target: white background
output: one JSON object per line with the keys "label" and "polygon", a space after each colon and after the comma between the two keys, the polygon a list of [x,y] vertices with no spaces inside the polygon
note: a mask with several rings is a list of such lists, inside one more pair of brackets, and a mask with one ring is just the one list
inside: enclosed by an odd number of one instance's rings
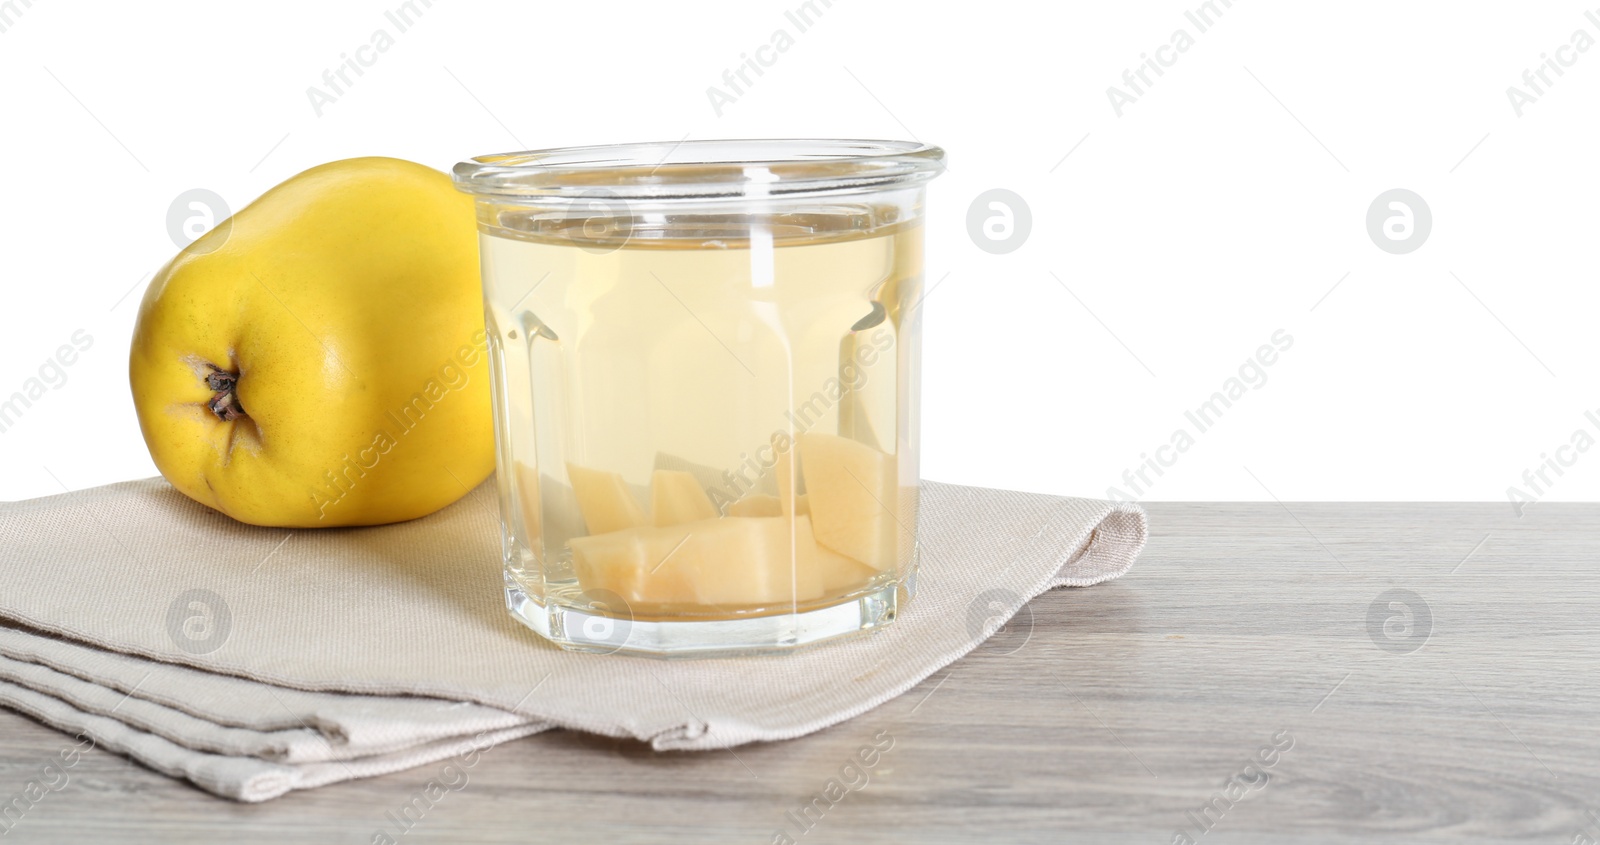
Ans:
{"label": "white background", "polygon": [[[169,204],[186,189],[210,188],[237,210],[271,185],[320,162],[362,155],[396,155],[444,169],[469,155],[562,145],[723,136],[912,137],[946,147],[952,170],[932,185],[927,308],[924,475],[969,484],[1102,496],[1159,446],[1279,328],[1295,345],[1139,499],[1498,499],[1580,428],[1600,402],[1600,335],[1595,325],[1600,46],[1582,54],[1519,118],[1505,91],[1581,28],[1600,39],[1581,2],[1285,4],[1239,0],[1203,35],[1183,14],[1201,2],[910,4],[836,0],[804,34],[783,16],[798,0],[707,3],[496,3],[438,0],[403,34],[383,14],[401,1],[161,4],[12,0],[0,45],[0,159],[5,166],[0,202],[0,399],[18,389],[79,328],[95,339],[69,375],[0,436],[0,499],[25,498],[152,474],[126,384],[126,347],[145,280],[177,250],[166,225]],[[1434,227],[1423,247],[1403,256],[1379,250],[1365,229],[1368,205],[1387,188],[1413,189],[1431,206]],[[994,187],[1015,190],[1031,207],[1032,234],[1014,253],[991,255],[968,236],[967,206]],[[1118,117],[1106,90],[1182,27],[1196,43]],[[706,91],[783,27],[796,42],[719,116]],[[318,116],[306,91],[383,28],[396,44]],[[1546,500],[1600,500],[1600,448],[1554,478]]]}

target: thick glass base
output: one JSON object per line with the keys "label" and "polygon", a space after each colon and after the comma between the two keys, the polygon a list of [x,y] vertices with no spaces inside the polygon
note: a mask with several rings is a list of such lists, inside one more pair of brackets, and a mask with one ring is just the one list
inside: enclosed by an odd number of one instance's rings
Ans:
{"label": "thick glass base", "polygon": [[697,658],[786,652],[827,641],[872,632],[893,622],[900,608],[901,592],[894,583],[825,607],[729,619],[637,619],[625,618],[555,601],[541,603],[508,575],[506,579],[507,606],[513,616],[542,636],[567,650],[597,653],[620,653],[659,658]]}

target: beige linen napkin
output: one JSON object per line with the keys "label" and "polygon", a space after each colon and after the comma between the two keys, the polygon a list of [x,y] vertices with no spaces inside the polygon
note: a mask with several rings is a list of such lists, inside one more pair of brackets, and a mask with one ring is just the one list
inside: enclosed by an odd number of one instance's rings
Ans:
{"label": "beige linen napkin", "polygon": [[1146,516],[1136,505],[925,483],[920,528],[923,562],[913,601],[895,624],[881,632],[784,656],[669,661],[563,652],[514,621],[505,611],[493,483],[483,485],[459,503],[423,520],[376,528],[285,531],[243,525],[188,500],[158,478],[0,505],[0,620],[0,703],[222,796],[256,802],[292,791],[453,758],[469,759],[496,744],[556,726],[640,739],[659,749],[710,749],[799,736],[854,717],[902,693],[981,643],[1035,595],[1053,587],[1092,585],[1126,573],[1145,543]]}

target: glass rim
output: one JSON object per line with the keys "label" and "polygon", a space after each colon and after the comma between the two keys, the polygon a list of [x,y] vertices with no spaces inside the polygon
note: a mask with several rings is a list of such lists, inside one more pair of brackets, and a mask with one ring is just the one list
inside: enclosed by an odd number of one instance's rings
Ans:
{"label": "glass rim", "polygon": [[915,141],[831,139],[719,139],[563,147],[479,156],[456,165],[452,173],[457,189],[476,196],[506,200],[554,200],[602,197],[652,200],[738,198],[883,190],[923,184],[945,171],[945,151],[939,147]]}

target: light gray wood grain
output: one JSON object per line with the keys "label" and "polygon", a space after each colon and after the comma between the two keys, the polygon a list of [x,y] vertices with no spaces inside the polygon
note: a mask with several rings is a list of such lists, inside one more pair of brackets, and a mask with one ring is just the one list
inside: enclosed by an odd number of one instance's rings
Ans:
{"label": "light gray wood grain", "polygon": [[[369,842],[380,830],[403,842],[770,842],[780,829],[803,843],[912,842],[1171,842],[1182,831],[1206,842],[1519,841],[1570,843],[1581,832],[1600,839],[1600,566],[1600,506],[1538,505],[1518,519],[1508,505],[1315,504],[1151,504],[1153,539],[1135,570],[1116,583],[1040,596],[1026,620],[893,703],[850,722],[800,740],[706,753],[656,753],[634,743],[556,732],[497,748],[406,834],[387,818],[435,774],[430,768],[288,796],[260,807],[229,804],[105,753],[93,752],[4,838],[8,842]],[[67,739],[16,714],[0,713],[0,800],[16,792]],[[1382,650],[1369,629],[1369,608],[1381,593],[1396,588],[1415,592],[1432,616],[1426,643],[1408,654]],[[895,739],[864,787],[845,796],[805,835],[784,814],[811,800],[880,731]],[[1201,836],[1189,818],[1241,773],[1256,784]],[[1262,784],[1247,766],[1275,737],[1284,750]],[[1397,618],[1390,634],[1406,641]]]}

